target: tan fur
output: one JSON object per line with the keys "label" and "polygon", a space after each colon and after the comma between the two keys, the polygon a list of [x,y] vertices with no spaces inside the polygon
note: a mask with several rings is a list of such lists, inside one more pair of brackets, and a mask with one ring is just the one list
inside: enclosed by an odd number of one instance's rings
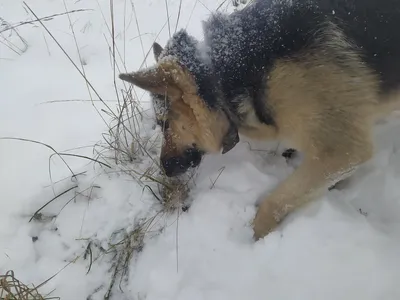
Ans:
{"label": "tan fur", "polygon": [[164,132],[165,143],[164,142],[161,154],[163,158],[179,155],[189,146],[196,144],[198,148],[206,152],[215,153],[221,151],[221,142],[228,129],[228,121],[225,115],[218,112],[211,112],[196,95],[185,95],[184,93],[182,100],[176,100],[172,101],[168,119],[170,124],[170,128]]}
{"label": "tan fur", "polygon": [[307,54],[295,60],[283,60],[276,63],[268,81],[268,103],[273,109],[277,126],[277,132],[272,134],[270,129],[262,130],[263,126],[259,126],[257,134],[267,139],[271,138],[288,141],[295,148],[304,152],[305,158],[301,166],[273,191],[261,204],[253,222],[255,239],[261,238],[276,227],[279,222],[288,214],[308,202],[320,196],[330,186],[340,180],[349,176],[356,167],[370,159],[373,154],[373,147],[371,139],[371,130],[378,111],[382,112],[384,100],[379,98],[377,79],[365,66],[354,57],[348,60],[346,68],[339,67],[325,55]]}
{"label": "tan fur", "polygon": [[[294,59],[277,61],[268,81],[267,100],[274,113],[277,126],[276,131],[261,124],[252,130],[251,135],[259,138],[284,140],[289,142],[293,147],[304,152],[305,156],[304,162],[261,203],[253,222],[255,239],[261,238],[274,229],[286,215],[322,195],[329,186],[349,176],[361,164],[369,160],[373,156],[372,127],[376,121],[396,109],[400,109],[400,93],[381,96],[378,91],[378,77],[362,63],[357,54],[348,51],[349,45],[339,30],[333,25],[316,41],[317,47]],[[335,53],[340,53],[342,61],[338,63]]]}
{"label": "tan fur", "polygon": [[244,120],[244,124],[238,128],[240,134],[244,135],[252,139],[258,140],[269,139],[277,139],[277,133],[278,135],[277,129],[271,126],[268,126],[260,122],[255,113],[253,104],[249,100],[245,100],[240,104],[239,109],[239,113],[245,116]]}
{"label": "tan fur", "polygon": [[[255,239],[261,238],[276,227],[286,215],[322,195],[325,190],[340,180],[346,178],[361,164],[369,160],[373,154],[373,148],[371,132],[374,122],[394,110],[400,108],[399,92],[383,97],[379,95],[378,76],[365,66],[358,54],[349,50],[351,46],[334,24],[328,24],[321,33],[317,34],[313,44],[295,57],[277,60],[268,76],[265,101],[271,110],[276,126],[269,126],[261,123],[256,116],[252,102],[245,99],[240,102],[239,111],[245,122],[238,128],[240,133],[254,139],[269,139],[287,141],[290,146],[303,152],[305,156],[303,163],[265,199],[261,203],[253,222]],[[125,79],[147,90],[161,94],[167,93],[170,104],[170,110],[167,118],[171,127],[164,132],[165,140],[162,151],[162,157],[181,156],[186,146],[194,144],[206,152],[218,152],[221,148],[222,140],[228,130],[229,122],[224,113],[208,109],[203,100],[199,98],[193,77],[175,61],[161,61],[156,57],[158,64],[152,71],[139,72],[125,77]]]}
{"label": "tan fur", "polygon": [[146,70],[128,74],[122,74],[121,79],[128,81],[148,91],[166,96],[166,100],[171,108],[168,114],[167,119],[169,123],[169,129],[164,131],[164,141],[161,153],[163,159],[179,155],[189,147],[196,143],[197,148],[206,152],[211,153],[219,152],[221,150],[223,137],[228,130],[229,122],[225,114],[218,111],[212,111],[207,108],[203,100],[199,98],[194,78],[188,71],[180,66],[178,62],[173,59],[159,61],[155,67]]}

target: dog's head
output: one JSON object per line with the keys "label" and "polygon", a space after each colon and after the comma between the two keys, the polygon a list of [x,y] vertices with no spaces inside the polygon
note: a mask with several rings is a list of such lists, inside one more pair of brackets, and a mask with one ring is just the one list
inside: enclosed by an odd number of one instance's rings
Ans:
{"label": "dog's head", "polygon": [[[239,140],[237,130],[223,109],[218,105],[208,105],[207,100],[201,96],[195,74],[187,67],[187,63],[183,62],[178,55],[173,55],[177,47],[186,47],[181,38],[180,43],[176,43],[171,48],[175,50],[168,53],[168,49],[164,50],[159,44],[154,43],[153,52],[157,63],[153,67],[132,73],[120,74],[120,79],[131,83],[151,93],[158,123],[162,129],[164,137],[160,160],[166,175],[170,177],[182,174],[189,168],[198,166],[204,154],[209,153],[227,152],[233,148]],[[184,40],[188,41],[186,36]]]}

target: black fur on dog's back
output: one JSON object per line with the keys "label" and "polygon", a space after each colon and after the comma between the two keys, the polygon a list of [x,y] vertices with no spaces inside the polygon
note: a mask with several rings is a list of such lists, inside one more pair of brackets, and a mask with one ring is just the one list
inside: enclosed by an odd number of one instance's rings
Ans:
{"label": "black fur on dog's back", "polygon": [[334,9],[335,13],[332,17],[339,25],[343,32],[354,44],[368,66],[380,76],[380,89],[382,93],[387,93],[395,89],[399,88],[400,80],[398,73],[400,69],[400,35],[398,31],[400,27],[400,1],[394,0],[321,0],[321,7],[324,13],[329,13],[330,10]]}

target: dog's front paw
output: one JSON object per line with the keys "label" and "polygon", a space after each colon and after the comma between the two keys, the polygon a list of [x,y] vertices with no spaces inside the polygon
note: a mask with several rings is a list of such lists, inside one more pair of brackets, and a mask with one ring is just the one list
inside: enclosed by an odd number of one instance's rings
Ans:
{"label": "dog's front paw", "polygon": [[277,211],[275,207],[267,202],[263,202],[260,206],[253,221],[254,238],[257,242],[257,240],[264,237],[269,233],[275,229],[279,223],[279,219],[277,216]]}

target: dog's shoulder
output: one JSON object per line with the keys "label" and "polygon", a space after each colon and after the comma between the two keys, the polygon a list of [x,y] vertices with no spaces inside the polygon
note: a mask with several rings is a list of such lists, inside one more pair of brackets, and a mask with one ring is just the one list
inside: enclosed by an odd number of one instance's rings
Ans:
{"label": "dog's shoulder", "polygon": [[[298,62],[302,66],[306,66],[311,56],[318,60],[314,65],[335,64],[349,74],[357,75],[371,73],[376,76],[380,91],[388,92],[400,87],[399,71],[400,67],[400,35],[394,33],[400,25],[400,2],[391,0],[256,0],[242,10],[229,15],[218,13],[212,15],[204,24],[204,33],[213,70],[220,83],[222,95],[235,113],[240,116],[245,111],[251,114],[252,108],[259,122],[269,125],[275,125],[274,108],[268,98],[269,75],[278,63],[281,67],[283,62],[288,60],[292,64]],[[369,70],[364,73],[361,69]]]}
{"label": "dog's shoulder", "polygon": [[283,1],[256,1],[242,10],[229,15],[220,13],[213,14],[203,25],[205,41],[208,46],[211,65],[218,81],[222,96],[228,104],[230,108],[239,118],[241,122],[261,123],[268,125],[275,126],[275,118],[273,109],[266,100],[266,94],[268,75],[277,60],[281,58],[290,56],[302,50],[308,42],[311,31],[316,29],[320,20],[315,2],[310,0],[300,1],[281,0]]}

